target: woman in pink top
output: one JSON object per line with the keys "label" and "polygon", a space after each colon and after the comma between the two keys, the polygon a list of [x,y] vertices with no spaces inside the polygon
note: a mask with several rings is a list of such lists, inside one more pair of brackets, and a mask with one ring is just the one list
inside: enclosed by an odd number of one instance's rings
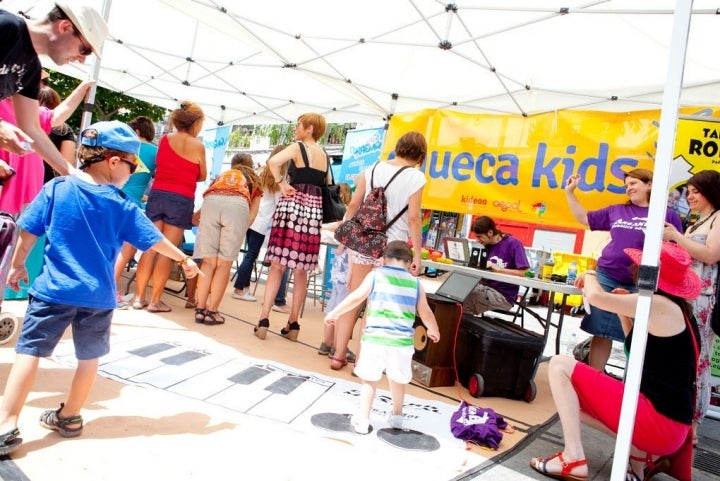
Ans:
{"label": "woman in pink top", "polygon": [[[175,130],[162,138],[157,151],[155,176],[146,206],[146,214],[167,238],[177,246],[181,242],[185,230],[191,228],[196,186],[197,182],[205,181],[207,175],[204,144],[197,137],[203,127],[204,113],[198,104],[185,100],[171,113],[170,124]],[[172,260],[153,251],[146,251],[141,257],[138,263],[136,275],[137,280],[135,297],[132,305],[134,309],[141,309],[145,307],[151,312],[168,312],[172,309],[162,301],[161,297],[170,273]],[[148,302],[145,298],[146,288],[152,276],[151,298]]]}
{"label": "woman in pink top", "polygon": [[[16,215],[40,192],[44,182],[44,166],[42,157],[36,152],[32,151],[25,155],[21,156],[0,149],[0,159],[5,161],[16,171],[16,175],[9,179],[3,187],[0,197],[0,210]],[[41,87],[39,94],[39,117],[40,125],[45,132],[49,134],[53,127],[60,126],[65,122],[79,105],[95,81],[85,81],[80,84],[64,101],[60,102],[59,96],[51,87],[45,86]],[[15,118],[11,99],[7,98],[0,102],[0,117],[14,124]]]}

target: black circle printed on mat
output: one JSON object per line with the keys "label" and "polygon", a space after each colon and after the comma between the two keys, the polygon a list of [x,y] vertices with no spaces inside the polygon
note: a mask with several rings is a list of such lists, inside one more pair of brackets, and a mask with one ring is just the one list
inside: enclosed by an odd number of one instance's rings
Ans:
{"label": "black circle printed on mat", "polygon": [[[351,414],[343,413],[319,413],[311,416],[311,424],[319,428],[334,432],[348,432],[353,434],[357,434],[350,423]],[[368,434],[373,431],[373,427],[369,426]]]}
{"label": "black circle printed on mat", "polygon": [[434,451],[440,449],[440,442],[434,437],[414,430],[406,429],[400,429],[384,428],[377,431],[378,438],[393,446],[404,450],[425,451]]}

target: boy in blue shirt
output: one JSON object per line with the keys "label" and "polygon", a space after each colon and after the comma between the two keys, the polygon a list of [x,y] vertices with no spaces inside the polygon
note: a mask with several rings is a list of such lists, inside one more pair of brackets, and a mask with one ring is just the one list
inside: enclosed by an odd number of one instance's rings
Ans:
{"label": "boy in blue shirt", "polygon": [[62,437],[77,437],[83,432],[83,421],[80,411],[88,396],[97,374],[98,358],[108,353],[111,321],[116,303],[114,273],[114,262],[123,242],[128,242],[143,250],[152,249],[181,263],[188,277],[198,275],[197,265],[162,235],[135,203],[119,190],[136,168],[140,142],[134,131],[122,122],[112,121],[93,124],[82,132],[78,156],[81,171],[76,176],[58,177],[47,183],[19,219],[18,226],[21,230],[8,279],[8,287],[18,290],[20,280],[27,282],[27,272],[24,265],[28,254],[39,236],[47,234],[43,270],[29,290],[28,308],[16,346],[16,358],[7,381],[0,411],[0,455],[8,454],[21,444],[17,423],[20,412],[31,389],[37,372],[40,357],[50,356],[68,326],[72,326],[73,339],[78,363],[66,404],[61,402],[60,409],[44,411],[39,421],[43,427],[58,431]]}

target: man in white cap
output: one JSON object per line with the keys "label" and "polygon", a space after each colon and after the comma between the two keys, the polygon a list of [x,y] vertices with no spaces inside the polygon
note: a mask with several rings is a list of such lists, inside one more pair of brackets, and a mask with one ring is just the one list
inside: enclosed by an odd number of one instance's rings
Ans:
{"label": "man in white cap", "polygon": [[[73,61],[84,62],[86,57],[92,53],[99,57],[108,29],[106,22],[96,10],[88,6],[69,1],[58,1],[44,19],[27,21],[5,10],[0,10],[0,100],[8,97],[12,98],[17,126],[0,117],[0,148],[22,156],[31,149],[36,151],[61,174],[68,174],[70,167],[39,125],[39,105],[37,100],[41,75],[41,64],[37,54],[45,54],[59,66]],[[10,175],[10,169],[5,162],[0,161],[0,179]]]}

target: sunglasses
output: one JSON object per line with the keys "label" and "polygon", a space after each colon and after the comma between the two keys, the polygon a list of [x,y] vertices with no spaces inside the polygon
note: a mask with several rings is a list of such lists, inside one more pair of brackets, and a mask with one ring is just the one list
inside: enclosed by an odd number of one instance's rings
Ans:
{"label": "sunglasses", "polygon": [[132,160],[121,158],[120,159],[120,160],[129,165],[131,175],[134,174],[138,167],[137,160],[134,159]]}
{"label": "sunglasses", "polygon": [[92,48],[85,43],[84,39],[78,29],[72,24],[73,31],[73,35],[77,37],[80,41],[81,46],[79,52],[82,56],[88,56],[93,53]]}

